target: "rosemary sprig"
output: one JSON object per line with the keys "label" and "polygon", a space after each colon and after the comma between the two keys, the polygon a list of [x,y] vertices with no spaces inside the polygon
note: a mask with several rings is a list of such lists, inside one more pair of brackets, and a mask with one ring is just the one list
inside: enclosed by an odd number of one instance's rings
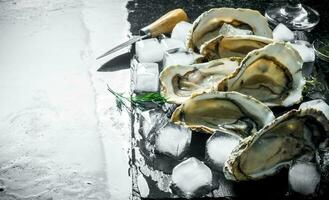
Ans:
{"label": "rosemary sprig", "polygon": [[108,87],[108,91],[112,94],[114,95],[117,109],[121,112],[123,107],[124,107],[127,111],[132,112],[131,106],[130,108],[126,103],[129,102],[130,99],[126,97],[121,94],[116,92],[107,85]]}
{"label": "rosemary sprig", "polygon": [[[123,94],[116,92],[107,85],[110,92],[110,93],[114,95],[116,99],[116,105],[119,111],[122,111],[123,106],[128,112],[133,112],[132,108],[136,108],[142,111],[146,109],[146,103],[153,103],[159,106],[163,105],[166,101],[166,99],[158,92],[149,92],[129,97],[129,98],[124,96]],[[127,103],[130,103],[132,107],[128,106]]]}
{"label": "rosemary sprig", "polygon": [[313,93],[317,92],[321,93],[325,92],[326,89],[322,82],[321,82],[316,78],[312,76],[307,80],[306,79],[306,83],[303,89],[303,95],[308,96],[309,96]]}
{"label": "rosemary sprig", "polygon": [[156,92],[149,92],[147,93],[143,93],[145,94],[138,95],[131,97],[131,101],[135,102],[135,103],[152,102],[160,105],[165,103],[166,101],[166,100],[160,93]]}

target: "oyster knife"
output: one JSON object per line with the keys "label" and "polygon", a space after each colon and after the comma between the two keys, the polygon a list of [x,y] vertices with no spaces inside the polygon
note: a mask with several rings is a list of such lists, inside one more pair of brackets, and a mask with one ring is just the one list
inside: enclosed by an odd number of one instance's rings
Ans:
{"label": "oyster knife", "polygon": [[141,31],[142,35],[133,37],[127,41],[113,48],[97,58],[98,59],[102,58],[125,47],[129,46],[134,43],[138,41],[147,37],[156,37],[164,33],[170,33],[173,29],[176,24],[182,21],[187,21],[187,15],[184,10],[180,9],[176,9],[167,13],[149,25],[141,29]]}

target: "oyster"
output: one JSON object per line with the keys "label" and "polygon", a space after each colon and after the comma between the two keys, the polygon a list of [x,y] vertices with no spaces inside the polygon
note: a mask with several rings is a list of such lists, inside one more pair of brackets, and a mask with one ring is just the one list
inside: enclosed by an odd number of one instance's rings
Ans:
{"label": "oyster", "polygon": [[188,99],[181,105],[177,107],[172,116],[171,121],[188,127],[194,130],[208,133],[212,133],[220,127],[229,131],[240,137],[246,137],[260,129],[265,125],[271,122],[275,118],[272,112],[268,107],[257,100],[249,96],[247,96],[237,92],[213,92],[209,93],[202,93],[195,95]]}
{"label": "oyster", "polygon": [[249,52],[253,50],[262,48],[267,45],[273,42],[273,40],[269,38],[259,36],[251,35],[234,35],[230,36],[219,36],[209,41],[204,43],[201,47],[200,51],[202,55],[203,55],[209,60],[228,57],[245,57]]}
{"label": "oyster", "polygon": [[329,106],[326,102],[321,99],[314,99],[316,100],[312,100],[310,101],[304,102],[300,105],[299,109],[303,109],[312,108],[319,110],[321,110],[328,120],[329,120]]}
{"label": "oyster", "polygon": [[260,179],[274,174],[280,170],[281,168],[289,165],[291,160],[296,159],[304,155],[305,153],[314,152],[319,146],[329,135],[329,122],[324,113],[329,111],[321,110],[324,107],[315,107],[309,106],[298,110],[293,110],[281,116],[255,134],[241,140],[239,144],[232,152],[224,167],[224,173],[227,179],[238,181]]}
{"label": "oyster", "polygon": [[248,30],[253,33],[251,34],[265,37],[272,38],[272,32],[269,26],[265,17],[261,15],[258,11],[248,9],[244,9],[238,8],[239,9],[229,8],[215,8],[205,12],[201,15],[194,21],[192,29],[188,37],[187,42],[187,47],[193,50],[199,50],[202,44],[216,37],[220,34],[220,30],[223,24],[227,24],[231,25],[236,28],[244,30]]}
{"label": "oyster", "polygon": [[180,104],[188,98],[195,92],[200,92],[208,89],[209,90],[222,79],[234,71],[238,67],[241,60],[240,58],[226,58],[216,60],[206,63],[190,65],[186,66],[176,65],[167,67],[160,75],[161,89],[161,94],[166,98],[168,102],[173,103]]}
{"label": "oyster", "polygon": [[269,106],[283,106],[287,107],[300,102],[302,99],[302,91],[305,84],[305,80],[302,74],[302,60],[298,53],[287,43],[282,43],[276,42],[266,46],[263,48],[250,52],[242,61],[239,67],[236,71],[229,76],[223,79],[215,88],[215,90],[222,91],[237,91],[247,95],[251,95],[252,96]]}

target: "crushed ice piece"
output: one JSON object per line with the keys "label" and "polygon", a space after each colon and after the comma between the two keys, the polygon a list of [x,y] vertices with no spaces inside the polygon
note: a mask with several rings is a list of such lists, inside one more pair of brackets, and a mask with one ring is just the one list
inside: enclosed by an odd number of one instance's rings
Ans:
{"label": "crushed ice piece", "polygon": [[305,32],[303,31],[299,31],[295,30],[294,33],[294,40],[298,40],[309,41],[307,36]]}
{"label": "crushed ice piece", "polygon": [[291,43],[291,44],[296,51],[298,52],[301,57],[304,63],[305,62],[314,62],[315,58],[315,54],[314,50],[309,42],[300,40],[298,40]]}
{"label": "crushed ice piece", "polygon": [[289,170],[289,176],[288,176],[290,188],[295,192],[305,195],[309,195],[314,194],[318,185],[319,185],[321,176],[317,170],[316,165],[312,163],[306,162],[298,162],[298,161],[292,165]]}
{"label": "crushed ice piece", "polygon": [[179,50],[182,51],[186,50],[185,44],[180,40],[176,39],[169,38],[165,38],[160,41],[162,47],[165,52],[174,52]]}
{"label": "crushed ice piece", "polygon": [[239,138],[221,131],[222,132],[217,132],[212,135],[207,141],[206,146],[206,160],[212,164],[218,171],[222,171],[224,164],[229,157],[232,151],[239,143]]}
{"label": "crushed ice piece", "polygon": [[233,197],[237,196],[236,191],[236,190],[234,187],[234,182],[227,179],[225,177],[223,173],[214,173],[215,177],[214,179],[217,181],[216,189],[211,192],[213,193],[216,198],[219,197],[226,197],[230,196]]}
{"label": "crushed ice piece", "polygon": [[165,126],[160,129],[155,137],[155,150],[160,153],[176,158],[180,158],[189,148],[191,142],[192,132],[191,130],[182,126],[171,123],[167,123]]}
{"label": "crushed ice piece", "polygon": [[148,184],[143,175],[139,173],[137,179],[138,187],[139,191],[139,195],[140,194],[142,198],[146,198],[149,195],[150,191]]}
{"label": "crushed ice piece", "polygon": [[159,68],[157,63],[138,63],[137,67],[136,68],[135,85],[134,90],[137,92],[154,92],[158,91],[159,85]]}
{"label": "crushed ice piece", "polygon": [[304,102],[300,105],[299,109],[303,109],[312,108],[322,111],[322,112],[326,117],[329,121],[329,106],[326,102],[321,99],[315,99],[317,100],[313,100],[305,102]]}
{"label": "crushed ice piece", "polygon": [[168,117],[170,118],[175,110],[178,106],[177,104],[173,104],[169,103],[166,102],[166,103],[162,105],[162,110],[166,113],[167,117]]}
{"label": "crushed ice piece", "polygon": [[321,178],[325,180],[323,181],[329,183],[329,148],[327,145],[326,148],[319,148],[316,153],[316,160],[319,167],[320,172],[321,174]]}
{"label": "crushed ice piece", "polygon": [[184,161],[179,164],[173,169],[172,176],[171,188],[174,193],[186,198],[190,198],[197,195],[201,195],[209,193],[211,190],[212,185],[213,177],[212,173],[209,167],[199,160],[193,157],[192,157]]}
{"label": "crushed ice piece", "polygon": [[190,30],[192,29],[192,24],[184,21],[177,23],[174,28],[171,35],[171,38],[177,39],[181,41],[185,44],[188,35]]}
{"label": "crushed ice piece", "polygon": [[274,28],[273,33],[273,39],[278,40],[286,41],[290,41],[294,40],[294,36],[295,37],[293,32],[287,27],[283,24],[281,23],[279,24]]}
{"label": "crushed ice piece", "polygon": [[140,63],[151,63],[158,62],[162,61],[164,53],[163,48],[162,48],[160,43],[159,43],[158,39],[154,38],[149,38],[151,39],[147,39],[136,42],[136,46],[135,47],[136,51],[136,55]]}
{"label": "crushed ice piece", "polygon": [[254,33],[250,30],[248,30],[237,28],[236,28],[233,26],[229,24],[225,23],[221,26],[221,27],[219,31],[219,35],[251,35]]}
{"label": "crushed ice piece", "polygon": [[149,110],[141,112],[140,114],[143,118],[143,120],[141,120],[142,124],[141,123],[142,129],[141,134],[145,137],[143,138],[148,138],[151,132],[156,132],[168,122],[169,120],[166,116],[166,114],[158,110],[152,109],[153,110]]}

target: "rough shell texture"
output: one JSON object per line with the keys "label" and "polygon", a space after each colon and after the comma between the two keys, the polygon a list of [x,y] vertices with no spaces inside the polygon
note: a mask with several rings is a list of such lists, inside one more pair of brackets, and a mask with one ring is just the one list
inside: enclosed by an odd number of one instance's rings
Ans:
{"label": "rough shell texture", "polygon": [[177,108],[176,109],[171,117],[171,121],[188,127],[194,130],[208,133],[212,133],[220,128],[226,129],[240,137],[245,137],[255,132],[260,129],[265,125],[271,122],[275,118],[272,112],[268,107],[257,100],[249,96],[247,96],[237,92],[213,92],[209,93],[203,93],[194,95]]}
{"label": "rough shell texture", "polygon": [[236,8],[238,9],[230,8],[215,8],[201,14],[193,23],[193,27],[191,31],[188,36],[187,43],[187,47],[194,50],[195,49],[199,50],[201,46],[204,42],[208,41],[218,36],[218,32],[223,23],[231,24],[238,27],[243,26],[247,27],[252,30],[253,34],[256,35],[265,37],[272,38],[272,32],[269,26],[265,17],[261,15],[258,11],[248,9]]}
{"label": "rough shell texture", "polygon": [[321,142],[329,137],[329,121],[325,116],[323,111],[310,107],[305,109],[293,110],[283,115],[256,133],[240,141],[239,145],[232,151],[231,155],[224,165],[224,174],[227,179],[238,181],[253,180],[260,179],[275,174],[283,167],[287,167],[293,159],[298,158],[308,152],[314,152]]}
{"label": "rough shell texture", "polygon": [[329,120],[329,106],[326,102],[321,99],[315,99],[317,100],[313,100],[305,102],[304,102],[300,105],[299,109],[304,109],[313,108],[319,110],[321,110],[328,120]]}
{"label": "rough shell texture", "polygon": [[231,36],[219,36],[207,42],[202,45],[200,50],[201,54],[205,56],[209,60],[221,58],[232,57],[232,56],[237,57],[245,57],[249,52],[253,50],[262,48],[271,43],[275,41],[271,39],[264,37],[252,35],[233,35]]}
{"label": "rough shell texture", "polygon": [[214,90],[223,91],[237,91],[247,95],[250,95],[261,101],[269,106],[283,106],[287,107],[302,101],[302,91],[305,84],[305,79],[302,74],[302,67],[303,61],[297,52],[287,43],[274,42],[260,49],[252,51],[243,59],[240,65],[235,72],[221,81]]}
{"label": "rough shell texture", "polygon": [[168,102],[172,103],[181,104],[187,99],[194,93],[198,93],[202,91],[209,90],[222,79],[234,71],[239,65],[241,59],[237,58],[226,58],[216,60],[206,63],[190,65],[186,66],[176,65],[168,67],[160,74],[161,90],[161,94],[166,98]]}

